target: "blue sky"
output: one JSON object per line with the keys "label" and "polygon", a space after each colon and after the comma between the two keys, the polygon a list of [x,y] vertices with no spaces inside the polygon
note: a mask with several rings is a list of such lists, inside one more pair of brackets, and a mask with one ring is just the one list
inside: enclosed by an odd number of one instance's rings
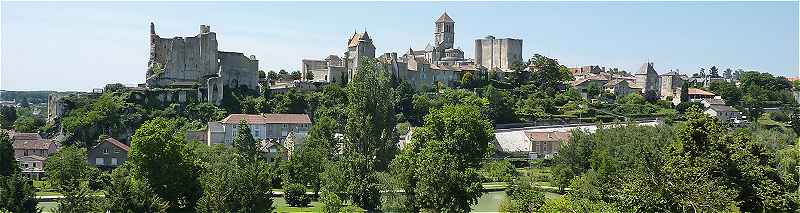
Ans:
{"label": "blue sky", "polygon": [[263,70],[298,70],[302,58],[322,59],[331,54],[342,55],[347,40],[354,30],[367,30],[374,41],[379,55],[385,52],[404,53],[409,47],[420,49],[433,40],[433,23],[444,10],[455,20],[456,43],[470,58],[474,57],[474,39],[490,35],[523,39],[523,55],[526,59],[536,53],[555,58],[567,66],[598,65],[634,71],[645,61],[653,61],[659,74],[677,68],[682,73],[694,73],[701,67],[717,67],[762,71],[780,75],[798,76],[800,54],[798,1],[788,2],[296,2],[172,2],[1,2],[0,90],[68,90],[87,91],[111,83],[135,84],[143,82],[149,53],[148,26],[151,21],[155,22],[157,32],[161,37],[192,36],[198,34],[200,24],[208,24],[217,34],[220,50],[256,55]]}

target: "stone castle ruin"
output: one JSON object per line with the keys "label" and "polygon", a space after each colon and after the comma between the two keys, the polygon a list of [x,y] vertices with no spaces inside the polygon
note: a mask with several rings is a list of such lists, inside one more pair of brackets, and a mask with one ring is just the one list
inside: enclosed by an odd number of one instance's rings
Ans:
{"label": "stone castle ruin", "polygon": [[215,32],[210,31],[210,26],[201,25],[199,34],[192,37],[185,37],[163,38],[156,34],[154,24],[150,22],[150,54],[144,87],[151,91],[164,91],[186,95],[186,93],[196,93],[197,95],[191,94],[199,99],[220,105],[224,88],[244,88],[259,91],[258,72],[258,62],[254,55],[247,57],[243,53],[219,51]]}

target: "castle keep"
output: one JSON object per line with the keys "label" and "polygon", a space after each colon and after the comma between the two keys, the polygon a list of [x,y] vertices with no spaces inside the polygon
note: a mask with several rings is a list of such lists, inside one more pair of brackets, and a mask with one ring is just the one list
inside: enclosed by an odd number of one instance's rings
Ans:
{"label": "castle keep", "polygon": [[199,34],[193,37],[185,37],[163,38],[156,34],[154,24],[150,22],[150,55],[146,77],[145,87],[153,91],[157,91],[165,89],[179,90],[180,95],[185,97],[187,92],[192,93],[196,90],[198,99],[217,104],[221,102],[224,88],[245,88],[258,91],[259,87],[258,80],[258,60],[252,55],[248,57],[241,53],[219,51],[215,33],[210,30],[210,26],[201,25]]}

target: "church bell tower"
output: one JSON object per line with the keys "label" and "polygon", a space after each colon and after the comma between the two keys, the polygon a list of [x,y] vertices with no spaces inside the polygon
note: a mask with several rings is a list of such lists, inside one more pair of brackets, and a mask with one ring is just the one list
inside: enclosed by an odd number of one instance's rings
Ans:
{"label": "church bell tower", "polygon": [[434,32],[435,37],[436,47],[443,49],[449,49],[453,48],[454,40],[454,22],[445,11],[439,18],[435,23],[435,34]]}

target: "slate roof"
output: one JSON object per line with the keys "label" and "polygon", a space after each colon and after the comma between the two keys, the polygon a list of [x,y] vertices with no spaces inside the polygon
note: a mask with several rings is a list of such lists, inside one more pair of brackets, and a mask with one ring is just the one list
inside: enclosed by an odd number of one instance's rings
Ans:
{"label": "slate roof", "polygon": [[311,122],[309,116],[306,114],[232,114],[222,120],[222,123],[227,124],[237,124],[243,120],[250,124],[310,124]]}
{"label": "slate roof", "polygon": [[731,111],[735,112],[739,111],[732,107],[724,105],[711,105],[709,108],[709,110],[713,110],[717,112],[729,112]]}
{"label": "slate roof", "polygon": [[436,22],[437,23],[445,22],[446,23],[454,23],[454,22],[449,16],[446,12],[444,13],[440,16]]}
{"label": "slate roof", "polygon": [[710,105],[726,105],[725,101],[722,99],[711,98],[707,98],[702,100],[704,101]]}

